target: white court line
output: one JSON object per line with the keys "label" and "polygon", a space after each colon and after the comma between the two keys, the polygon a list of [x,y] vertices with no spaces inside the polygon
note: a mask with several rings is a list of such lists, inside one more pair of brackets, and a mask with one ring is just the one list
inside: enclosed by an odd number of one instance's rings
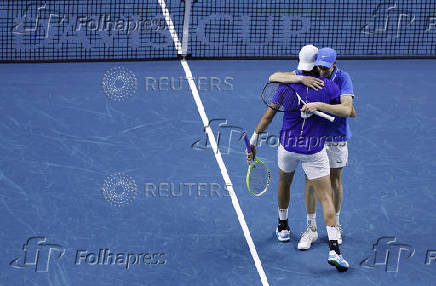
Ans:
{"label": "white court line", "polygon": [[[190,68],[186,60],[182,58],[181,63],[184,70],[195,102],[209,140],[214,152],[215,158],[219,166],[223,178],[226,184],[226,188],[230,195],[233,207],[237,214],[238,220],[243,231],[244,236],[249,247],[250,252],[253,259],[258,273],[261,279],[262,285],[266,286],[269,285],[267,278],[262,266],[261,261],[258,255],[248,227],[245,220],[244,215],[240,206],[225,164],[223,160],[215,139],[212,129],[210,128],[209,121],[207,116],[196,85],[193,78]],[[179,40],[164,0],[158,0],[171,34],[173,38],[175,46],[179,54],[182,54],[182,48]]]}

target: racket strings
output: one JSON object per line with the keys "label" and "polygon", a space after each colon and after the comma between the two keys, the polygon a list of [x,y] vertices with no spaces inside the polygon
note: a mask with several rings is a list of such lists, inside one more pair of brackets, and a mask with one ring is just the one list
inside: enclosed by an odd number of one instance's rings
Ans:
{"label": "racket strings", "polygon": [[289,85],[276,83],[267,83],[264,88],[262,92],[262,99],[266,105],[275,110],[283,112],[292,112],[299,111],[303,105],[304,102]]}
{"label": "racket strings", "polygon": [[270,176],[271,178],[270,172],[266,166],[264,164],[260,163],[256,163],[251,166],[249,180],[248,180],[250,191],[255,194],[260,194],[264,192],[268,187],[270,182]]}

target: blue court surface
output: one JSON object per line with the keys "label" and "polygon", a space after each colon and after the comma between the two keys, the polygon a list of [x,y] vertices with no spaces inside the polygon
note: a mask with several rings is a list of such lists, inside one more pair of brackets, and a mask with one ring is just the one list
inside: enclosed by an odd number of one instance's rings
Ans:
{"label": "blue court surface", "polygon": [[[0,78],[0,217],[2,253],[0,257],[0,285],[262,285],[213,152],[208,143],[198,111],[179,61],[149,61],[143,62],[21,64],[3,64]],[[275,138],[280,129],[281,115],[276,116],[268,131],[271,138],[258,149],[258,156],[266,161],[272,169],[272,184],[268,192],[258,198],[251,196],[245,187],[246,161],[240,130],[252,132],[265,109],[259,93],[271,72],[294,69],[297,62],[289,60],[209,61],[188,61],[194,76],[215,136],[220,138],[219,146],[252,237],[270,285],[436,285],[436,222],[434,186],[436,169],[434,143],[436,139],[434,60],[407,60],[339,61],[338,66],[350,73],[354,83],[357,117],[351,120],[353,136],[349,143],[350,161],[344,172],[344,199],[341,217],[344,232],[343,253],[352,266],[348,272],[340,273],[327,264],[328,241],[319,204],[317,219],[321,237],[308,252],[296,250],[297,243],[306,223],[304,200],[304,176],[300,167],[291,188],[290,224],[292,235],[290,243],[278,243],[273,236],[277,221],[277,189],[278,177]],[[105,95],[102,85],[104,75],[117,66],[132,72],[136,78],[136,92],[124,100],[114,100]]]}

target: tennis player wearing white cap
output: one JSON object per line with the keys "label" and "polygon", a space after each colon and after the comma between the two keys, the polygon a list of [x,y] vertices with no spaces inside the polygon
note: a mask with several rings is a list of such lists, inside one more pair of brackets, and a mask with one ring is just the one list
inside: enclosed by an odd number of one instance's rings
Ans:
{"label": "tennis player wearing white cap", "polygon": [[[350,76],[345,71],[341,70],[336,67],[336,51],[330,48],[323,48],[318,51],[316,65],[321,76],[331,79],[337,84],[341,92],[341,105],[331,105],[320,103],[309,103],[306,107],[311,112],[318,110],[326,112],[338,111],[343,111],[343,117],[337,117],[334,123],[330,124],[327,135],[326,150],[329,158],[330,170],[330,177],[332,189],[332,194],[336,212],[336,218],[337,226],[340,226],[339,219],[343,196],[342,175],[343,167],[347,165],[348,159],[348,155],[347,140],[351,138],[351,133],[346,116],[355,117],[355,111],[352,102],[354,96],[353,87]],[[298,248],[304,250],[309,249],[312,243],[317,240],[318,236],[316,222],[316,202],[313,189],[306,180],[306,189],[305,196],[307,212],[307,229],[302,235]],[[270,81],[289,83],[299,82],[316,90],[321,89],[325,84],[318,79],[312,77],[301,77],[301,71],[297,70],[291,73],[278,72],[271,75]],[[341,233],[338,239],[338,243],[342,244],[342,236]]]}

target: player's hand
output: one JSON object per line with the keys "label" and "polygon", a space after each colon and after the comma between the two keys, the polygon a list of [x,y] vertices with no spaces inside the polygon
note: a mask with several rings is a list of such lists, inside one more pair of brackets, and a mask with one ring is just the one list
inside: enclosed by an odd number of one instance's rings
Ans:
{"label": "player's hand", "polygon": [[301,111],[309,113],[312,113],[318,110],[319,110],[320,106],[320,103],[318,102],[311,102],[306,104],[302,107]]}
{"label": "player's hand", "polygon": [[301,80],[301,83],[308,87],[313,89],[316,91],[322,89],[324,86],[324,82],[320,79],[314,77],[308,76],[303,76]]}
{"label": "player's hand", "polygon": [[248,152],[246,148],[247,162],[249,164],[254,160],[256,153],[256,147],[254,145],[250,145],[252,152]]}

